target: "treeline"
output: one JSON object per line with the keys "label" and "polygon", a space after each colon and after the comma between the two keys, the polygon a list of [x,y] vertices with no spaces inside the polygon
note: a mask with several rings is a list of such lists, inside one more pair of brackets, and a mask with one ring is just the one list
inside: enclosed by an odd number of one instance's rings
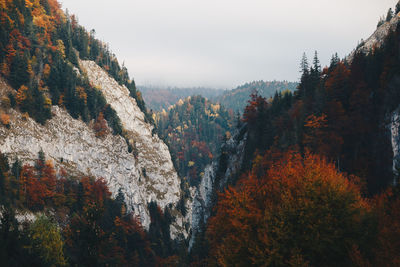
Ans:
{"label": "treeline", "polygon": [[222,105],[227,109],[231,109],[235,112],[239,112],[242,113],[247,104],[251,94],[256,93],[259,95],[268,99],[273,96],[277,91],[283,93],[287,91],[293,92],[296,88],[298,84],[294,82],[280,81],[254,81],[240,86],[232,90],[226,91],[221,95],[214,98],[214,100]]}
{"label": "treeline", "polygon": [[[151,223],[148,233],[142,226],[138,217],[133,216],[127,209],[124,200],[124,196],[121,191],[113,199],[104,179],[89,177],[78,177],[72,176],[62,169],[57,172],[51,161],[47,161],[41,151],[34,165],[22,164],[18,159],[10,166],[7,158],[4,154],[0,154],[0,207],[2,215],[0,221],[0,259],[3,266],[153,266],[179,263],[178,253],[178,245],[170,239],[169,228],[171,221],[171,216],[167,207],[163,212],[155,202],[151,202],[148,207],[151,215]],[[28,214],[28,220],[23,220],[24,214]]]}
{"label": "treeline", "polygon": [[362,183],[358,177],[339,172],[334,164],[327,162],[323,157],[307,152],[302,154],[294,149],[286,152],[270,151],[255,157],[251,170],[242,176],[235,186],[231,186],[219,195],[214,216],[210,218],[206,232],[206,242],[203,241],[203,251],[209,251],[205,258],[193,257],[193,266],[361,266],[397,266],[400,261],[399,253],[400,243],[399,211],[400,205],[400,188],[391,188],[371,199],[364,197]]}
{"label": "treeline", "polygon": [[1,19],[0,24],[0,54],[0,72],[16,91],[8,96],[10,102],[19,107],[22,112],[26,112],[38,122],[44,124],[47,119],[51,118],[51,105],[57,105],[65,107],[73,118],[80,118],[85,122],[97,118],[100,112],[103,112],[105,117],[115,134],[121,134],[122,130],[119,119],[113,109],[106,102],[100,91],[92,86],[79,68],[78,58],[94,60],[121,84],[126,85],[142,110],[146,115],[147,121],[152,121],[151,116],[147,114],[143,99],[136,89],[134,81],[130,79],[125,67],[121,67],[107,45],[96,39],[93,30],[89,33],[77,23],[75,16],[64,14],[56,0],[31,1],[13,0],[15,1],[1,1],[0,6]]}
{"label": "treeline", "polygon": [[212,159],[218,155],[220,146],[226,135],[230,135],[230,131],[234,123],[234,116],[218,104],[214,104],[202,96],[193,96],[180,101],[167,112],[158,112],[156,121],[159,134],[169,145],[172,156],[177,168],[180,177],[186,177],[191,185],[197,185],[199,181],[205,166],[211,163]]}
{"label": "treeline", "polygon": [[[399,266],[398,252],[400,248],[399,205],[400,189],[392,184],[398,177],[399,162],[393,167],[393,153],[390,135],[391,114],[398,108],[400,101],[400,67],[399,60],[400,30],[399,25],[396,30],[389,33],[384,42],[367,53],[356,52],[351,61],[333,56],[330,65],[322,69],[316,53],[311,66],[304,54],[301,64],[302,76],[296,92],[277,93],[271,100],[254,93],[243,113],[243,121],[247,138],[244,150],[244,160],[237,180],[220,193],[215,203],[216,208],[203,233],[191,250],[193,265],[227,266],[231,265],[250,266]],[[227,166],[225,154],[230,152],[221,151],[216,181],[225,173]]]}
{"label": "treeline", "polygon": [[166,110],[177,102],[181,99],[184,99],[190,96],[196,95],[200,95],[204,97],[209,99],[213,99],[223,93],[223,91],[219,89],[207,88],[202,87],[180,88],[171,87],[165,88],[151,87],[143,86],[139,86],[140,91],[143,95],[147,107],[155,112],[161,112],[163,109]]}
{"label": "treeline", "polygon": [[276,94],[271,102],[255,94],[245,110],[243,118],[247,125],[249,139],[246,145],[245,165],[243,170],[248,170],[255,150],[263,151],[273,148],[284,150],[292,146],[297,146],[301,152],[307,149],[313,152],[326,157],[329,161],[334,161],[339,170],[359,176],[365,181],[369,193],[373,194],[387,187],[394,177],[392,166],[393,154],[387,126],[391,121],[386,118],[397,108],[400,101],[400,95],[398,90],[400,65],[397,59],[400,30],[390,33],[380,48],[376,48],[366,55],[361,52],[357,52],[351,62],[340,60],[337,56],[333,56],[329,67],[321,69],[317,55],[315,55],[312,66],[308,65],[307,58],[303,56],[301,81],[295,94]]}

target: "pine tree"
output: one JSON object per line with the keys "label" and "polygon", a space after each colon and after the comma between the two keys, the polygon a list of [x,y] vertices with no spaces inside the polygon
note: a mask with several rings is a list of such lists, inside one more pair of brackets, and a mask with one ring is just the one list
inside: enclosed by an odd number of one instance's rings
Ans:
{"label": "pine tree", "polygon": [[300,72],[304,75],[306,73],[308,73],[309,68],[308,61],[307,57],[305,52],[304,51],[302,58],[300,66]]}
{"label": "pine tree", "polygon": [[388,22],[392,19],[394,14],[393,13],[392,8],[389,8],[388,13],[387,11],[386,21]]}
{"label": "pine tree", "polygon": [[313,69],[316,73],[320,73],[321,71],[321,67],[320,62],[318,58],[318,54],[316,50],[315,52],[313,62]]}
{"label": "pine tree", "polygon": [[330,66],[329,69],[332,70],[335,68],[338,63],[339,63],[340,59],[337,53],[334,54],[334,56],[333,54],[330,62]]}

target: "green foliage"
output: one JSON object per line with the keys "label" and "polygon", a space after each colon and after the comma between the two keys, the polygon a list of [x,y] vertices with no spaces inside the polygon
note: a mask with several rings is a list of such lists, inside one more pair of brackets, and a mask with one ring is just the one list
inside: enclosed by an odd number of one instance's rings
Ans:
{"label": "green foliage", "polygon": [[[138,218],[127,212],[123,193],[120,189],[117,195],[113,200],[104,180],[91,177],[72,177],[62,169],[55,180],[51,180],[51,176],[55,177],[55,168],[47,162],[43,153],[40,153],[34,167],[26,164],[21,167],[21,163],[17,160],[10,169],[7,158],[0,153],[0,184],[7,189],[0,200],[1,207],[0,236],[0,260],[4,266],[136,266],[154,266],[159,262],[164,262],[164,258],[172,257],[179,245],[172,242],[169,235],[169,226],[172,220],[169,210],[160,213],[156,204],[151,207],[152,223],[149,233],[145,232]],[[33,200],[42,203],[40,209],[42,214],[30,213],[37,218],[31,222],[18,222],[15,217],[15,213],[37,212],[38,205],[31,205]],[[16,176],[18,182],[14,183]]]}
{"label": "green foliage", "polygon": [[147,106],[152,110],[156,112],[161,112],[163,109],[167,111],[169,107],[173,105],[181,99],[184,99],[190,96],[196,95],[200,95],[208,99],[212,100],[221,95],[225,91],[217,89],[200,87],[188,88],[162,88],[154,87],[140,86],[140,90],[142,94]]}
{"label": "green foliage", "polygon": [[56,224],[52,223],[50,219],[45,216],[39,216],[29,227],[29,235],[31,243],[32,244],[30,248],[34,254],[38,255],[42,260],[45,266],[66,266],[67,264],[66,260],[64,256],[63,249],[64,243],[59,229]]}
{"label": "green foliage", "polygon": [[170,109],[168,113],[162,112],[157,114],[157,127],[160,135],[169,145],[171,153],[176,162],[180,177],[188,177],[189,184],[194,185],[198,183],[200,175],[206,165],[211,163],[212,159],[218,155],[221,141],[227,132],[229,132],[233,124],[233,115],[218,104],[215,104],[200,96],[194,96],[181,100]]}
{"label": "green foliage", "polygon": [[261,96],[267,98],[267,99],[271,97],[277,92],[282,92],[288,90],[293,91],[297,88],[297,83],[284,81],[280,82],[281,81],[264,82],[266,81],[254,81],[254,82],[243,84],[245,85],[240,86],[233,90],[225,91],[222,95],[215,98],[215,101],[218,102],[227,109],[231,109],[235,112],[239,112],[242,113],[247,103],[250,99],[250,94],[256,93]]}
{"label": "green foliage", "polygon": [[[96,119],[99,112],[103,112],[114,134],[122,134],[122,129],[119,119],[114,111],[106,103],[100,92],[96,92],[86,79],[79,75],[79,58],[94,60],[103,67],[113,77],[121,84],[126,85],[131,91],[132,97],[136,98],[139,106],[145,114],[148,121],[152,122],[151,115],[146,112],[145,104],[136,91],[134,82],[129,79],[127,70],[124,66],[120,67],[116,58],[109,50],[109,46],[94,38],[94,31],[89,34],[82,26],[78,25],[76,18],[68,14],[64,14],[57,1],[41,1],[34,5],[26,4],[21,1],[7,1],[1,11],[3,16],[7,16],[0,24],[1,33],[0,44],[0,49],[6,53],[0,53],[0,72],[8,81],[13,88],[17,90],[22,86],[26,86],[28,90],[18,106],[22,112],[26,112],[39,123],[44,124],[51,116],[51,105],[59,105],[65,107],[74,119],[80,118],[85,122]],[[47,95],[51,97],[51,101],[47,100]],[[12,107],[16,105],[12,102]]]}

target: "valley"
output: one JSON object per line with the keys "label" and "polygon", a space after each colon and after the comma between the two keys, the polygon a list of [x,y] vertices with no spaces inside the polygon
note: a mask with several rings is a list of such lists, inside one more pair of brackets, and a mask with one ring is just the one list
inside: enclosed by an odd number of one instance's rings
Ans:
{"label": "valley", "polygon": [[62,9],[58,0],[1,0],[0,6],[0,261],[6,266],[397,266],[400,261],[400,215],[399,160],[400,60],[400,2],[380,20],[374,33],[341,59],[335,52],[327,66],[321,65],[318,52],[309,63],[306,52],[301,59],[299,81],[254,80],[226,89],[203,87],[177,87],[137,86],[126,67],[110,49],[109,45],[79,24],[77,17]]}

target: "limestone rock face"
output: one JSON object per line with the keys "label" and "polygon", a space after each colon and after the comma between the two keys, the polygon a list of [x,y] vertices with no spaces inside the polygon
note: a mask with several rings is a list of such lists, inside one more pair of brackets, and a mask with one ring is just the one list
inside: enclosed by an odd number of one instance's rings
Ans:
{"label": "limestone rock face", "polygon": [[232,183],[232,181],[239,173],[243,162],[244,150],[247,138],[247,133],[243,136],[240,135],[241,130],[238,130],[232,137],[223,144],[221,150],[226,151],[228,156],[226,168],[220,177],[216,177],[218,168],[220,168],[218,160],[213,161],[213,163],[205,167],[204,173],[199,184],[195,189],[193,196],[191,211],[191,223],[192,233],[189,245],[189,250],[194,243],[196,235],[207,222],[209,217],[210,217],[213,206],[213,196],[224,189],[227,185]]}
{"label": "limestone rock face", "polygon": [[153,126],[145,121],[145,116],[138,106],[135,99],[130,96],[129,91],[126,87],[119,84],[100,67],[94,61],[80,61],[80,65],[82,69],[87,75],[90,82],[102,92],[107,102],[116,112],[122,123],[123,128],[126,132],[130,142],[136,146],[138,153],[138,160],[137,165],[138,171],[142,173],[141,185],[147,193],[145,198],[140,201],[145,203],[154,199],[162,208],[169,204],[177,203],[180,197],[180,182],[172,162],[168,147],[156,134],[152,135]]}
{"label": "limestone rock face", "polygon": [[356,49],[347,57],[348,61],[352,61],[356,52],[363,52],[364,54],[368,54],[372,49],[380,47],[383,44],[386,37],[392,31],[396,30],[398,24],[400,20],[400,13],[396,15],[388,22],[384,23],[376,29],[374,33],[366,40],[361,43],[357,49]]}
{"label": "limestone rock face", "polygon": [[396,174],[394,179],[392,184],[397,185],[398,181],[397,180],[397,176],[399,175],[398,170],[400,167],[400,108],[399,106],[393,113],[392,112],[390,126],[389,124],[391,135],[391,140],[393,155],[393,170],[394,174]]}
{"label": "limestone rock face", "polygon": [[[190,231],[189,218],[184,218],[176,209],[176,205],[181,197],[180,180],[174,168],[168,148],[165,144],[156,134],[152,134],[153,126],[146,122],[143,113],[137,105],[135,99],[129,96],[129,91],[125,86],[121,86],[93,61],[81,61],[81,68],[88,77],[91,83],[101,90],[107,102],[117,112],[130,143],[136,146],[138,152],[137,159],[133,154],[128,152],[128,146],[124,138],[118,135],[109,134],[102,138],[96,138],[93,128],[79,120],[74,119],[64,110],[56,105],[52,107],[53,118],[43,126],[29,118],[25,118],[18,112],[10,109],[11,119],[11,128],[0,127],[0,151],[6,154],[13,160],[17,157],[25,162],[32,162],[37,158],[38,152],[42,149],[48,159],[52,159],[56,167],[62,167],[75,174],[88,175],[102,177],[106,180],[113,195],[117,194],[120,188],[124,194],[128,209],[139,215],[143,225],[148,228],[150,224],[150,219],[147,207],[148,202],[155,201],[161,208],[170,207],[176,220],[171,224],[171,237],[175,238],[181,233],[186,238]],[[0,92],[7,92],[6,85],[3,80],[0,84]]]}

